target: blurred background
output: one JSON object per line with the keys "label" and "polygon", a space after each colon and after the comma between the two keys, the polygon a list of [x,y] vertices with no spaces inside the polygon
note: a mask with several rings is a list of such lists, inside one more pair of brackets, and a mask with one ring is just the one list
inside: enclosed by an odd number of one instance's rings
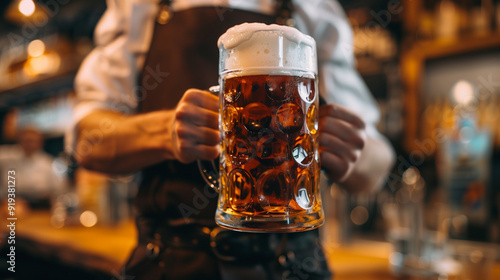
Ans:
{"label": "blurred background", "polygon": [[[379,129],[392,143],[396,151],[396,163],[382,190],[375,194],[352,196],[335,186],[323,192],[329,222],[322,228],[325,245],[338,279],[398,279],[403,276],[431,279],[497,279],[500,234],[500,0],[386,1],[342,0],[342,4],[354,31],[353,51],[357,60],[357,68],[375,97],[381,112]],[[0,163],[2,181],[12,165],[33,167],[18,176],[33,178],[23,189],[18,185],[20,200],[16,208],[22,227],[17,229],[17,254],[28,264],[49,276],[41,279],[66,279],[48,271],[47,267],[55,267],[84,279],[127,279],[119,270],[135,243],[132,200],[137,190],[136,176],[110,177],[78,167],[64,151],[64,134],[70,126],[74,77],[83,59],[94,47],[92,37],[95,26],[107,6],[103,0],[1,0],[0,5]],[[373,278],[362,278],[354,263],[365,265]],[[24,162],[23,155],[38,154],[36,162]],[[4,232],[0,244],[5,244],[8,232]],[[7,270],[2,260],[0,276]],[[1,188],[2,198],[6,197],[6,188]]]}

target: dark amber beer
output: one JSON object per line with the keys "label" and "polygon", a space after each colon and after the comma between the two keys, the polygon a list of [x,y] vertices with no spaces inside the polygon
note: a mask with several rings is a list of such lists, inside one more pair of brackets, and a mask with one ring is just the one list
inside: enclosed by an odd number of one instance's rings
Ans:
{"label": "dark amber beer", "polygon": [[220,56],[220,122],[222,145],[220,160],[220,193],[216,221],[221,226],[240,231],[302,231],[316,228],[322,224],[323,218],[319,187],[320,165],[318,151],[318,115],[317,72],[314,40],[292,28],[274,25],[252,24],[245,24],[231,28],[219,40]]}

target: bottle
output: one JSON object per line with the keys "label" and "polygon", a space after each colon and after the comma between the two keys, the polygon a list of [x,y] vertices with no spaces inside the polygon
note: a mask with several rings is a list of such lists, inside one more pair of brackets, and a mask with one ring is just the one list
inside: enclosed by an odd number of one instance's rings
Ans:
{"label": "bottle", "polygon": [[492,139],[490,130],[486,127],[480,127],[477,120],[480,114],[477,110],[475,88],[468,81],[458,81],[452,89],[454,107],[453,111],[454,121],[450,131],[446,133],[441,142],[440,153],[441,162],[438,167],[441,184],[445,193],[446,201],[450,210],[450,228],[449,232],[451,238],[478,240],[484,241],[487,239],[489,212],[488,199],[489,189],[490,161],[492,150]]}

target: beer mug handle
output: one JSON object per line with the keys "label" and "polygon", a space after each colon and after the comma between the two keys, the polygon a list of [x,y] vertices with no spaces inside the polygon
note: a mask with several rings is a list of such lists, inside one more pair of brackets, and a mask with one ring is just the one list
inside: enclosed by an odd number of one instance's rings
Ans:
{"label": "beer mug handle", "polygon": [[[217,167],[214,161],[205,161],[197,160],[198,168],[203,178],[208,185],[216,191],[219,192],[218,175]],[[221,86],[217,85],[216,86],[212,86],[207,90],[211,93],[215,95],[219,96],[220,87]],[[208,164],[208,169],[207,167]]]}
{"label": "beer mug handle", "polygon": [[207,161],[197,160],[198,168],[200,172],[200,173],[207,184],[216,191],[219,192],[220,186],[219,188],[218,179],[217,168],[215,162],[213,161]]}

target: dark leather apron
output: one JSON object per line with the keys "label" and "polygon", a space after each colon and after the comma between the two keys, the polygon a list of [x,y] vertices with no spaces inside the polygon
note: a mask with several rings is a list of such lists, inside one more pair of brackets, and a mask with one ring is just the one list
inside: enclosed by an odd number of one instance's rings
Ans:
{"label": "dark leather apron", "polygon": [[[200,7],[173,13],[169,22],[163,25],[156,23],[150,50],[147,57],[140,81],[148,81],[148,76],[153,71],[161,72],[158,84],[153,87],[142,85],[143,97],[140,106],[141,112],[174,109],[186,90],[190,88],[208,89],[210,86],[218,84],[218,56],[217,39],[230,27],[245,22],[255,22],[274,23],[274,17],[267,16],[245,11],[214,7]],[[196,164],[182,164],[176,161],[167,161],[145,169],[142,174],[142,183],[136,202],[136,206],[141,214],[147,216],[156,216],[160,215],[163,220],[180,221],[196,220],[198,222],[214,225],[214,215],[216,207],[216,195],[207,187],[200,174]]]}
{"label": "dark leather apron", "polygon": [[[199,172],[196,164],[182,164],[176,161],[166,161],[147,168],[142,173],[142,180],[135,203],[138,214],[137,223],[139,235],[139,243],[127,265],[127,275],[133,276],[135,280],[146,279],[283,279],[283,269],[275,269],[271,267],[287,268],[291,262],[279,265],[276,253],[279,249],[288,250],[287,239],[296,239],[308,248],[318,248],[317,233],[295,234],[290,237],[283,235],[248,234],[233,232],[221,234],[220,253],[214,252],[210,245],[210,235],[216,227],[214,219],[217,199],[217,194],[206,185]],[[229,27],[246,22],[261,22],[269,24],[276,22],[276,17],[245,11],[212,6],[193,8],[173,13],[166,24],[156,23],[152,41],[139,82],[142,86],[142,97],[140,107],[142,113],[175,108],[185,91],[190,88],[208,89],[210,86],[218,84],[218,55],[217,40]],[[308,279],[329,279],[330,275],[323,258],[318,270],[320,278],[315,278],[308,274]],[[279,9],[281,16],[290,16],[289,6],[279,3],[286,8]],[[305,271],[296,265],[295,272]],[[289,277],[296,275],[289,270]],[[316,254],[323,256],[321,249]],[[270,263],[262,265],[268,258]],[[150,83],[154,79],[157,83]]]}

